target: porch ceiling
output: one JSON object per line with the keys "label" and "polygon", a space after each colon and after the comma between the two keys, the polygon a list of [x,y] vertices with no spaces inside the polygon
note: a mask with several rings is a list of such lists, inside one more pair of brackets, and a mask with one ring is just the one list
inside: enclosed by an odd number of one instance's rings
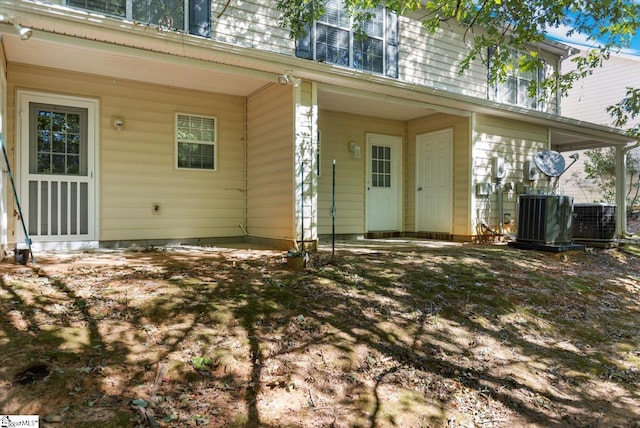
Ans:
{"label": "porch ceiling", "polygon": [[138,49],[87,42],[79,43],[59,37],[54,40],[41,38],[36,35],[27,41],[22,41],[16,35],[6,32],[2,36],[2,42],[8,62],[31,65],[102,76],[111,78],[145,82],[165,86],[242,96],[247,96],[267,84],[275,81],[271,74],[265,73],[239,72],[231,67],[200,61],[183,58],[179,61],[170,56]]}
{"label": "porch ceiling", "polygon": [[[610,140],[602,139],[597,139],[592,136],[587,136],[576,133],[567,132],[555,129],[551,129],[551,149],[558,151],[569,151],[591,149],[599,148],[612,145]],[[627,145],[625,143],[620,145]]]}
{"label": "porch ceiling", "polygon": [[[267,73],[255,72],[217,64],[185,58],[177,59],[171,56],[143,50],[84,41],[80,43],[70,38],[58,37],[53,40],[41,38],[36,35],[27,41],[20,40],[18,36],[6,31],[2,36],[2,43],[9,63],[23,64],[96,75],[111,78],[145,82],[165,86],[241,96],[247,96],[268,84],[275,82],[275,75]],[[436,112],[426,104],[402,102],[391,97],[379,97],[375,100],[366,98],[361,94],[355,95],[343,89],[325,89],[319,89],[318,100],[321,109],[395,120],[407,120],[428,115]]]}
{"label": "porch ceiling", "polygon": [[396,100],[391,97],[386,97],[379,99],[374,99],[375,97],[365,97],[337,91],[328,90],[321,87],[318,91],[318,104],[320,109],[352,114],[369,116],[378,118],[402,121],[413,119],[430,115],[438,112],[424,103],[409,103]]}
{"label": "porch ceiling", "polygon": [[[366,94],[343,88],[334,88],[321,84],[318,91],[318,103],[321,109],[386,119],[404,121],[427,116],[440,112],[461,116],[469,116],[475,109],[470,104],[468,111],[453,109],[420,102],[403,100],[390,96]],[[596,132],[590,128],[591,133],[582,132],[580,125],[575,123],[566,124],[562,121],[553,124],[550,120],[536,121],[529,115],[523,114],[519,115],[509,114],[498,110],[488,111],[481,110],[485,113],[504,116],[519,121],[530,121],[546,126],[550,126],[550,133],[551,149],[559,151],[567,151],[591,149],[609,146],[625,146],[632,140],[628,137],[609,134],[609,129]]]}

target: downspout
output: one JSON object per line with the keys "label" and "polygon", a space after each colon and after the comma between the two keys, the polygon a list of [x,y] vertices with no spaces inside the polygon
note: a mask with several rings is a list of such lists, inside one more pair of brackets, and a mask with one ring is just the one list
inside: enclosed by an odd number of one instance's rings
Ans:
{"label": "downspout", "polygon": [[[467,230],[468,234],[473,237],[475,232],[477,238],[480,239],[480,224],[482,220],[478,206],[478,197],[476,196],[474,184],[476,182],[475,173],[475,157],[474,159],[476,140],[476,127],[477,123],[476,113],[473,111],[469,117],[469,123],[470,131],[468,137],[468,142],[469,146],[468,169],[470,172],[468,179],[468,185],[470,190],[468,193],[468,201],[470,209],[468,213]],[[476,218],[472,220],[472,213],[476,212]]]}
{"label": "downspout", "polygon": [[498,211],[498,223],[497,221],[498,229],[498,234],[500,239],[502,239],[504,235],[503,221],[504,213],[504,203],[503,184],[500,182],[503,180],[498,180],[499,184],[497,185]]}
{"label": "downspout", "polygon": [[638,140],[630,146],[620,147],[616,147],[616,204],[618,208],[616,211],[616,236],[621,237],[632,235],[627,229],[627,220],[626,181],[626,159],[628,152],[640,146],[640,140]]}
{"label": "downspout", "polygon": [[[556,115],[560,117],[562,113],[561,108],[562,103],[561,101],[562,95],[559,90],[559,79],[560,78],[556,77],[556,83],[555,81],[556,88],[555,92],[556,96]],[[557,61],[556,72],[558,76],[560,75],[562,68],[562,63],[565,57],[561,55],[558,59]]]}

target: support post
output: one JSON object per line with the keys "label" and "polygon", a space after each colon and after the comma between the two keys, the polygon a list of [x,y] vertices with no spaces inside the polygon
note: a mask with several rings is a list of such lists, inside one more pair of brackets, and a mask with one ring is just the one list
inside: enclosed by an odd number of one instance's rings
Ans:
{"label": "support post", "polygon": [[336,161],[337,160],[333,159],[332,168],[332,208],[331,212],[332,218],[332,261],[335,255],[335,231],[336,209]]}
{"label": "support post", "polygon": [[616,236],[623,237],[627,232],[626,201],[626,152],[624,147],[616,147],[616,193]]}
{"label": "support post", "polygon": [[305,158],[301,157],[300,170],[301,178],[300,176],[301,194],[301,204],[300,208],[301,212],[301,249],[304,258],[305,248],[305,244],[304,223],[305,219],[304,212],[304,200],[305,196],[304,189],[304,159]]}

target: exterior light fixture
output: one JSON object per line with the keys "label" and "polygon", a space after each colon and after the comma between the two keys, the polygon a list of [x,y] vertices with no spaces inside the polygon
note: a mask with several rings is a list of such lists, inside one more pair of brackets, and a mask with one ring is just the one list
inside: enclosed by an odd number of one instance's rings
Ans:
{"label": "exterior light fixture", "polygon": [[285,74],[278,76],[277,80],[281,85],[285,85],[289,84],[290,80],[290,78],[289,74],[285,73]]}
{"label": "exterior light fixture", "polygon": [[112,122],[113,128],[120,132],[121,131],[123,130],[124,126],[124,119],[121,117],[113,117]]}
{"label": "exterior light fixture", "polygon": [[298,87],[301,83],[301,79],[293,77],[289,72],[285,72],[287,73],[278,76],[277,81],[282,85],[287,85],[291,83],[294,87]]}
{"label": "exterior light fixture", "polygon": [[23,27],[19,24],[13,21],[13,25],[17,32],[20,37],[21,40],[27,40],[32,36],[32,32],[31,28]]}
{"label": "exterior light fixture", "polygon": [[361,155],[361,148],[359,144],[354,141],[349,141],[349,150],[353,159],[360,159]]}

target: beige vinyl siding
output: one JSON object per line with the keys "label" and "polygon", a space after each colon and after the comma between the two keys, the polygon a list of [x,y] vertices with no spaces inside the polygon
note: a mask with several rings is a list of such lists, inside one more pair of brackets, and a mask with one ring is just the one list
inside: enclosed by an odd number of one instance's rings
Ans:
{"label": "beige vinyl siding", "polygon": [[[461,62],[468,51],[464,38],[464,28],[451,24],[439,29],[435,34],[430,34],[415,17],[401,16],[399,20],[400,37],[399,68],[399,80],[484,99],[488,98],[487,66],[479,60],[472,62],[471,66],[463,75],[459,74]],[[212,38],[217,41],[295,56],[295,41],[289,38],[288,30],[278,26],[281,14],[275,7],[275,2],[255,0],[249,2],[231,3],[220,18],[216,19],[227,3],[214,4],[212,8]],[[546,54],[550,66],[556,67],[556,58]],[[555,111],[555,99],[550,102],[550,111]]]}
{"label": "beige vinyl siding", "polygon": [[[404,122],[320,110],[318,124],[321,136],[321,175],[318,179],[318,235],[332,234],[332,226],[331,210],[332,202],[332,161],[336,159],[336,234],[361,234],[365,232],[366,203],[365,197],[366,151],[366,133],[391,135],[404,137],[405,133]],[[352,141],[360,145],[361,149],[361,159],[352,159],[348,143]],[[403,169],[406,168],[406,155],[403,161]]]}
{"label": "beige vinyl siding", "polygon": [[[484,99],[489,99],[488,70],[487,65],[480,59],[473,60],[470,67],[461,74],[461,62],[469,50],[466,44],[472,36],[468,35],[465,42],[465,28],[454,24],[445,24],[433,34],[423,27],[420,20],[402,16],[400,20],[400,41],[399,78],[407,82]],[[540,52],[541,57],[547,62],[547,75],[551,75],[557,67],[558,57],[548,52]],[[557,104],[556,96],[546,101],[545,112],[555,113]]]}
{"label": "beige vinyl siding", "polygon": [[[626,95],[627,87],[640,87],[640,60],[613,56],[605,62],[602,67],[594,68],[593,73],[576,82],[562,101],[562,115],[580,120],[611,126],[613,125],[613,118],[607,113],[606,108],[621,101]],[[569,60],[564,60],[563,65],[563,71],[567,72],[575,69],[575,64]],[[634,119],[627,125],[631,126],[640,123],[640,119]]]}
{"label": "beige vinyl siding", "polygon": [[[468,51],[465,39],[464,28],[455,24],[446,24],[431,35],[417,17],[399,16],[399,80],[415,84],[480,98],[487,99],[489,95],[487,72],[487,66],[480,60],[473,61],[469,69],[460,75],[460,65]],[[213,5],[212,36],[214,40],[247,47],[290,55],[295,55],[295,41],[289,38],[288,30],[278,26],[281,14],[275,7],[275,3],[260,0],[249,2],[231,3],[219,20],[215,17],[222,12],[225,2]],[[551,69],[555,69],[557,65],[557,57],[547,53],[542,54]],[[556,112],[555,97],[548,102],[547,112]]]}
{"label": "beige vinyl siding", "polygon": [[422,118],[413,120],[408,122],[408,134],[407,157],[409,161],[407,165],[407,192],[405,200],[405,223],[408,231],[416,231],[416,137],[421,134],[448,129],[453,129],[453,166],[454,170],[453,179],[453,223],[452,232],[455,238],[462,238],[470,235],[469,214],[470,210],[469,187],[471,180],[471,170],[470,118],[441,114],[435,114]]}
{"label": "beige vinyl siding", "polygon": [[247,233],[253,236],[290,240],[295,238],[294,219],[294,101],[293,86],[272,84],[250,97],[247,102],[247,120],[248,138],[247,161]]}
{"label": "beige vinyl siding", "polygon": [[[158,239],[175,239],[242,236],[240,225],[244,222],[243,125],[243,98],[178,89],[18,65],[9,65],[10,94],[18,88],[96,98],[100,99],[100,140],[98,150],[99,176],[99,237],[101,241]],[[178,170],[175,166],[175,112],[218,117],[217,171]],[[124,118],[124,128],[120,133],[110,126],[114,115]],[[160,215],[152,214],[153,203],[160,204]]]}
{"label": "beige vinyl siding", "polygon": [[400,17],[400,57],[399,65],[400,79],[412,83],[485,99],[488,93],[487,68],[479,61],[475,61],[462,77],[459,73],[460,63],[468,51],[463,39],[462,29],[453,24],[449,27],[439,29],[433,36],[423,27],[419,21],[412,20],[407,17]]}
{"label": "beige vinyl siding", "polygon": [[[278,26],[279,20],[282,14],[275,8],[276,2],[258,0],[254,1],[230,2],[212,2],[212,39],[218,41],[273,52],[292,55],[295,45],[294,41],[289,38],[289,31]],[[222,16],[218,17],[222,12]]]}
{"label": "beige vinyl siding", "polygon": [[[562,115],[585,121],[612,126],[613,118],[607,113],[606,108],[619,102],[626,96],[626,87],[640,87],[640,61],[636,58],[622,57],[613,55],[601,67],[594,69],[592,73],[574,84],[573,88],[569,90],[567,97],[562,100]],[[560,186],[567,195],[574,196],[574,203],[589,203],[603,200],[603,195],[594,182],[586,178],[584,170],[585,152],[579,151],[579,159],[560,179]],[[575,64],[569,60],[564,60],[563,65],[563,71],[569,71],[575,69]],[[640,123],[640,119],[636,118],[630,121],[625,127],[629,128]],[[630,152],[629,156],[640,158],[640,151],[636,149]],[[565,158],[572,153],[565,153]]]}
{"label": "beige vinyl siding", "polygon": [[[574,203],[587,203],[600,202],[604,201],[602,192],[597,186],[595,182],[586,177],[585,168],[585,160],[588,159],[585,154],[586,151],[578,151],[579,158],[575,164],[571,166],[569,170],[559,178],[559,187],[565,195],[574,196]],[[568,167],[571,160],[567,157],[575,152],[563,153]],[[637,150],[632,150],[630,156],[638,154]],[[631,179],[627,177],[627,183]]]}
{"label": "beige vinyl siding", "polygon": [[[504,158],[508,166],[507,176],[502,182],[515,184],[523,181],[523,165],[525,161],[532,160],[534,154],[549,147],[548,138],[549,131],[546,127],[500,118],[477,114],[475,139],[473,151],[474,162],[473,167],[474,174],[473,185],[477,183],[495,183],[496,179],[492,175],[492,159],[496,157]],[[472,189],[476,209],[471,214],[476,221],[484,219],[491,227],[497,229],[499,222],[497,210],[497,198],[495,193],[488,198],[482,197],[475,197],[475,189]],[[515,191],[504,191],[503,213],[509,214],[514,222],[511,226],[515,233],[515,228],[517,195]],[[542,177],[535,182],[535,187],[542,187],[546,186],[546,180]]]}

